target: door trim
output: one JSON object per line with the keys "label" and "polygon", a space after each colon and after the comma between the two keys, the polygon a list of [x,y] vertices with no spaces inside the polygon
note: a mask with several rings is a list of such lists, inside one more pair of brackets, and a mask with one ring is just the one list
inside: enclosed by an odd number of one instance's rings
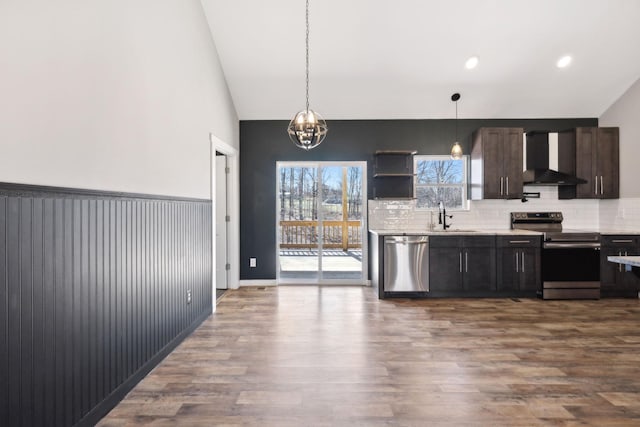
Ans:
{"label": "door trim", "polygon": [[227,156],[227,167],[231,170],[227,176],[227,211],[230,218],[227,231],[228,251],[228,261],[231,267],[228,273],[227,281],[228,289],[238,289],[239,285],[239,243],[240,239],[239,222],[239,161],[238,150],[211,133],[209,134],[210,146],[210,196],[212,203],[212,227],[211,231],[212,235],[212,279],[213,311],[216,312],[216,289],[215,276],[216,266],[215,223],[216,219],[214,213],[216,209],[215,191],[216,187],[216,166],[215,157],[216,151],[221,153]]}

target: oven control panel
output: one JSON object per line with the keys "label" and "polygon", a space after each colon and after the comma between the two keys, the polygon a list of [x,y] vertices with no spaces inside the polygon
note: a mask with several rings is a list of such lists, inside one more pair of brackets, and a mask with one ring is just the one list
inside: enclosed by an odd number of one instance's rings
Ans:
{"label": "oven control panel", "polygon": [[561,212],[511,212],[511,223],[561,223],[563,220],[563,216]]}

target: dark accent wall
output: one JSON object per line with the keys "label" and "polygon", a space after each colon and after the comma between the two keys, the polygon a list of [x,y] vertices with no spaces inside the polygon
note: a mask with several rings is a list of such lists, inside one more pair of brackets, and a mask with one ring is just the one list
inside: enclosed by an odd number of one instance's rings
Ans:
{"label": "dark accent wall", "polygon": [[[5,184],[0,184],[0,426],[53,426],[93,425],[109,410],[212,311],[211,230],[211,201]],[[192,291],[192,303],[186,303],[187,289]]]}
{"label": "dark accent wall", "polygon": [[[275,225],[276,217],[276,161],[368,161],[368,199],[373,197],[373,176],[372,165],[373,155],[376,150],[392,149],[401,150],[417,150],[419,154],[449,154],[455,135],[455,119],[440,120],[328,120],[329,132],[327,138],[321,145],[310,151],[299,150],[290,142],[286,130],[288,121],[240,121],[240,222],[241,237],[240,248],[240,280],[275,279],[276,245]],[[458,137],[465,153],[469,154],[473,132],[480,127],[523,127],[525,132],[534,130],[555,132],[581,126],[598,126],[598,120],[594,118],[578,118],[574,119],[459,119],[458,124]],[[257,268],[249,268],[249,257],[257,257]]]}

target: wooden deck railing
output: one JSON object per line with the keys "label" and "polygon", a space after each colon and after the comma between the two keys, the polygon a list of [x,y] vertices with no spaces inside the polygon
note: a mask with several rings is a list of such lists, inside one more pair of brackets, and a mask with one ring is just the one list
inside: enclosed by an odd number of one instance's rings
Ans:
{"label": "wooden deck railing", "polygon": [[[341,248],[344,250],[357,248],[361,248],[362,244],[361,235],[361,220],[354,220],[350,221],[322,221],[323,234],[322,239],[324,248]],[[286,221],[284,220],[280,222],[280,248],[316,248],[319,243],[318,235],[319,221]]]}

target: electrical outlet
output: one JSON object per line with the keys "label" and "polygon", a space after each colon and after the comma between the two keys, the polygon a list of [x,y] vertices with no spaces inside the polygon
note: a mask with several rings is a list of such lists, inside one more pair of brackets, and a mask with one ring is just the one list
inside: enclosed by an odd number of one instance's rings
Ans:
{"label": "electrical outlet", "polygon": [[187,297],[186,302],[187,304],[191,304],[192,300],[192,294],[191,290],[187,290]]}
{"label": "electrical outlet", "polygon": [[250,257],[250,268],[255,268],[257,265],[257,259],[252,257],[251,259]]}

